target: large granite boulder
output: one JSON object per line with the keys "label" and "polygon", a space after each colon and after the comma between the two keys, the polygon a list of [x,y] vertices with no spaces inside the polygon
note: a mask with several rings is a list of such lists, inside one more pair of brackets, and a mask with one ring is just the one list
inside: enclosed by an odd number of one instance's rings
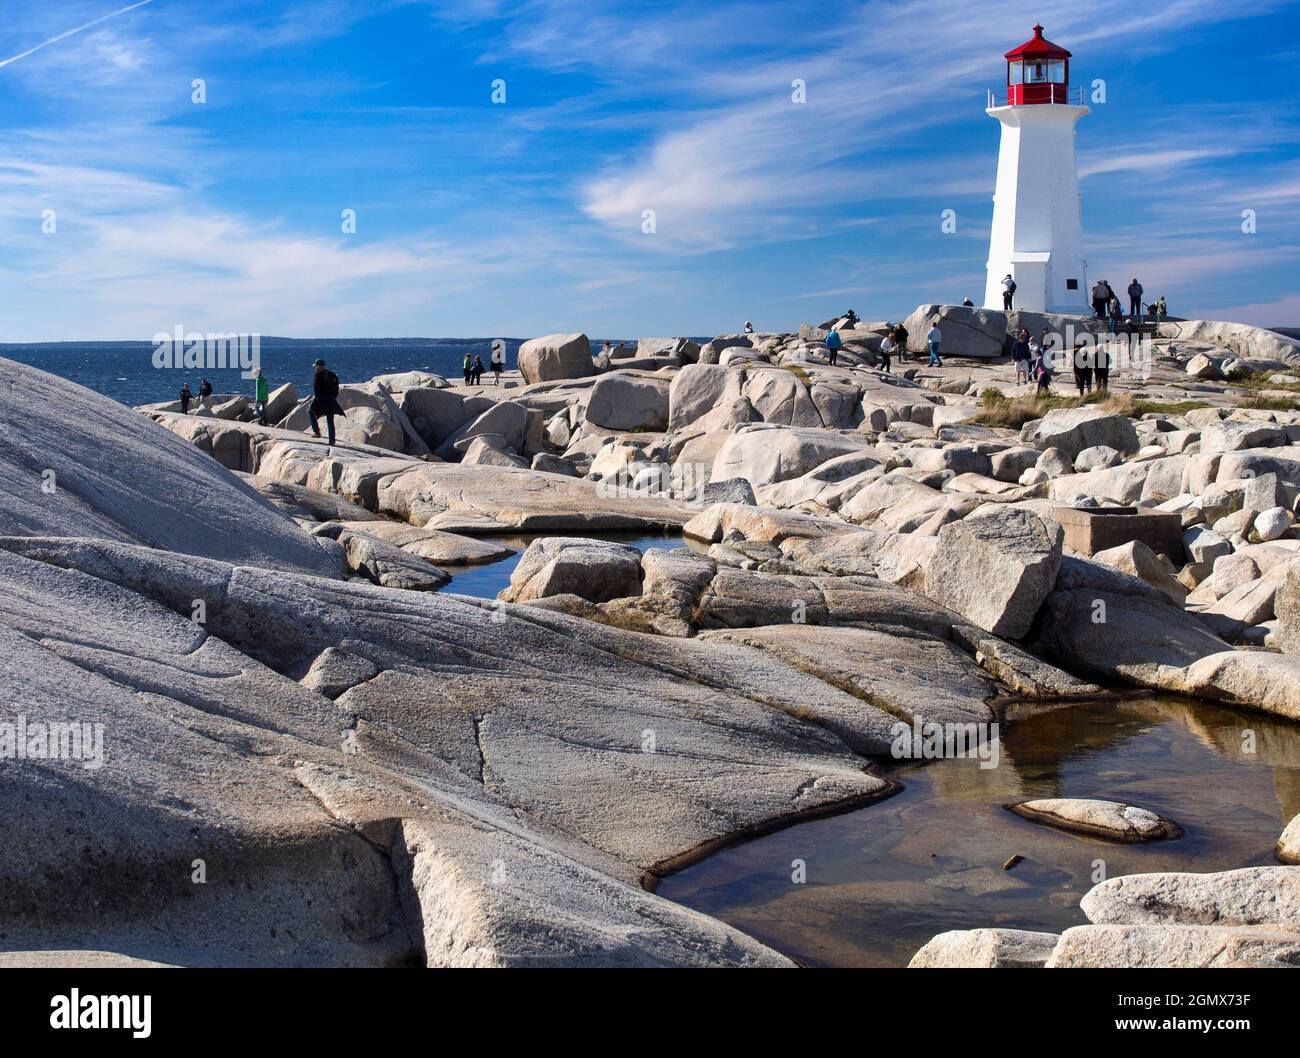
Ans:
{"label": "large granite boulder", "polygon": [[645,431],[658,432],[667,429],[669,421],[669,384],[666,379],[641,376],[618,372],[612,372],[600,376],[591,391],[586,413],[586,422],[601,428],[622,431]]}
{"label": "large granite boulder", "polygon": [[746,478],[754,488],[802,476],[833,457],[870,448],[867,438],[861,434],[844,435],[818,429],[762,427],[749,427],[732,434],[721,447],[712,465],[711,480]]}
{"label": "large granite boulder", "polygon": [[1040,607],[1054,587],[1062,556],[1062,534],[1059,526],[1022,509],[1009,508],[981,518],[949,523],[940,530],[936,547],[925,573],[925,593],[990,633],[1017,639],[1027,634]]}
{"label": "large granite boulder", "polygon": [[919,306],[903,321],[908,333],[908,351],[915,354],[928,353],[927,335],[937,315],[941,334],[941,356],[965,356],[989,359],[1003,356],[1007,325],[1005,313],[967,306],[927,304]]}
{"label": "large granite boulder", "polygon": [[1106,446],[1126,455],[1139,451],[1140,443],[1133,422],[1125,415],[1107,412],[1097,407],[1086,406],[1075,408],[1055,409],[1048,412],[1043,418],[1029,422],[1021,430],[1021,444],[1041,449],[1056,448],[1071,465],[1083,450],[1096,446]]}
{"label": "large granite boulder", "polygon": [[574,595],[592,602],[600,602],[641,594],[641,553],[634,547],[599,540],[576,537],[545,537],[531,542],[511,576],[510,585],[499,593],[499,599],[509,602],[525,602],[560,595]]}
{"label": "large granite boulder", "polygon": [[521,345],[518,354],[518,367],[528,384],[565,379],[587,377],[596,374],[587,336],[581,333],[564,334],[558,333],[528,340]]}

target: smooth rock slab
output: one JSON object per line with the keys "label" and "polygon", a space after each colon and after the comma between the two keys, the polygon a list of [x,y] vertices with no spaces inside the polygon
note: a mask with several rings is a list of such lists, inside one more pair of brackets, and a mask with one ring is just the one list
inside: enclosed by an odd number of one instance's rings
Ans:
{"label": "smooth rock slab", "polygon": [[1254,867],[1239,870],[1204,874],[1181,872],[1140,874],[1113,878],[1099,884],[1086,894],[1079,905],[1091,922],[1099,924],[1136,924],[1171,923],[1190,925],[1245,926],[1268,925],[1300,929],[1300,867]]}
{"label": "smooth rock slab", "polygon": [[1172,820],[1142,808],[1117,802],[1091,799],[1060,798],[1034,800],[1005,806],[1012,812],[1028,820],[1063,830],[1128,843],[1140,843],[1174,839],[1182,836],[1183,829]]}
{"label": "smooth rock slab", "polygon": [[1059,938],[1056,934],[1015,929],[982,928],[944,932],[936,936],[922,947],[910,961],[908,968],[1034,968],[1045,966]]}
{"label": "smooth rock slab", "polygon": [[1065,931],[1046,964],[1048,968],[1119,968],[1300,967],[1300,933],[1257,927],[1222,927],[1171,925],[1092,925],[1074,927]]}

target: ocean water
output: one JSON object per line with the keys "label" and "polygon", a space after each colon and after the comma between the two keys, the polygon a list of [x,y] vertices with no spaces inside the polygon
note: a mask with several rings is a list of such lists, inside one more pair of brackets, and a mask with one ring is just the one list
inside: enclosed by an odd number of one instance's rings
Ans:
{"label": "ocean water", "polygon": [[[209,377],[216,393],[253,393],[253,381],[241,378],[237,369],[214,370],[156,369],[152,363],[154,344],[143,342],[83,342],[0,345],[0,356],[33,366],[68,379],[129,406],[174,400],[186,380],[197,394],[200,377]],[[415,370],[431,371],[459,381],[464,354],[481,355],[486,366],[489,362],[492,338],[384,339],[293,339],[262,337],[260,354],[261,366],[272,388],[293,381],[301,395],[310,391],[314,359],[322,357],[343,383],[362,382],[378,374]],[[506,338],[507,366],[513,369],[522,339]],[[593,339],[592,344],[597,350],[604,339]]]}

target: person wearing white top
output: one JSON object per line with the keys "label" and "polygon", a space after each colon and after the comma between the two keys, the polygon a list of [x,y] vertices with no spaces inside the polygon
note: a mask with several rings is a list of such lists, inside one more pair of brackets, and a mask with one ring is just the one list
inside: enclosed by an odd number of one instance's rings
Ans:
{"label": "person wearing white top", "polygon": [[927,339],[930,355],[929,366],[942,367],[942,362],[940,357],[941,333],[938,319],[936,318],[927,334]]}

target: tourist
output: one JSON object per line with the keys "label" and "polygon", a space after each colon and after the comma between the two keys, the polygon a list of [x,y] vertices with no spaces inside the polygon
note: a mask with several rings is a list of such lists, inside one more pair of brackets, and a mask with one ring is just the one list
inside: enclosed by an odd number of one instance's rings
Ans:
{"label": "tourist", "polygon": [[1117,297],[1112,296],[1109,303],[1109,328],[1112,335],[1118,335],[1119,327],[1120,323],[1123,319],[1123,309]]}
{"label": "tourist", "polygon": [[1052,368],[1050,356],[1041,350],[1038,356],[1034,361],[1034,370],[1037,381],[1037,396],[1042,397],[1050,394],[1050,389],[1052,378]]}
{"label": "tourist", "polygon": [[894,326],[892,333],[894,343],[895,351],[901,359],[906,359],[908,355],[908,346],[909,334],[903,323],[901,322]]}
{"label": "tourist", "polygon": [[193,398],[193,394],[189,386],[189,382],[184,382],[181,388],[179,396],[182,414],[188,414],[190,404]]}
{"label": "tourist", "polygon": [[888,330],[881,342],[880,349],[880,355],[882,370],[888,373],[892,371],[892,357],[894,350],[894,342]]}
{"label": "tourist", "polygon": [[339,379],[335,373],[327,369],[323,359],[317,359],[314,363],[313,398],[308,410],[311,422],[313,436],[320,438],[319,417],[325,416],[327,424],[328,444],[332,447],[335,443],[335,415],[346,415],[338,401],[340,386]]}
{"label": "tourist", "polygon": [[471,385],[472,369],[472,359],[471,354],[466,353],[463,359],[463,364],[462,364],[464,385]]}
{"label": "tourist", "polygon": [[1135,276],[1128,287],[1128,292],[1130,303],[1130,316],[1135,319],[1140,319],[1142,315],[1142,304],[1141,299],[1144,293],[1143,288]]}
{"label": "tourist", "polygon": [[201,405],[211,411],[212,401],[213,387],[210,381],[205,377],[200,380],[199,395]]}
{"label": "tourist", "polygon": [[1091,300],[1095,317],[1099,319],[1105,318],[1106,313],[1106,309],[1109,299],[1106,293],[1106,286],[1104,281],[1099,281],[1093,285]]}
{"label": "tourist", "polygon": [[1153,307],[1153,314],[1158,325],[1163,321],[1167,314],[1166,298],[1162,294]]}
{"label": "tourist", "polygon": [[260,368],[256,368],[253,372],[255,383],[255,403],[254,407],[260,425],[268,426],[267,415],[269,400],[269,385]]}
{"label": "tourist", "polygon": [[1005,311],[1013,311],[1014,296],[1017,286],[1011,274],[1009,272],[1004,278],[1002,282],[1003,292],[1003,305]]}
{"label": "tourist", "polygon": [[941,333],[939,326],[939,317],[935,317],[932,322],[932,326],[927,335],[927,340],[929,351],[929,366],[942,367],[942,362],[940,357]]}
{"label": "tourist", "polygon": [[1108,379],[1110,364],[1110,352],[1108,346],[1101,342],[1097,342],[1095,347],[1093,367],[1094,385],[1097,392],[1108,391]]}
{"label": "tourist", "polygon": [[1080,335],[1076,340],[1073,361],[1073,367],[1076,387],[1081,398],[1092,391],[1093,385],[1093,372],[1091,352],[1092,342],[1089,335]]}
{"label": "tourist", "polygon": [[480,355],[475,354],[472,370],[472,379],[475,386],[481,385],[481,380],[485,367]]}
{"label": "tourist", "polygon": [[975,307],[973,302],[968,296],[964,298],[962,303],[964,307]]}
{"label": "tourist", "polygon": [[[754,334],[754,327],[751,321],[745,321],[744,328],[744,334]],[[620,341],[620,347],[623,345]]]}
{"label": "tourist", "polygon": [[494,378],[494,386],[499,386],[501,375],[504,369],[504,344],[494,344],[490,356],[490,363]]}
{"label": "tourist", "polygon": [[844,318],[847,329],[854,329],[859,319],[859,318],[854,310],[850,309],[845,314]]}
{"label": "tourist", "polygon": [[1022,328],[1019,332],[1017,338],[1012,347],[1012,356],[1016,374],[1016,384],[1023,382],[1027,384],[1030,380],[1031,365],[1033,360],[1028,339],[1029,335],[1027,329]]}
{"label": "tourist", "polygon": [[839,350],[841,347],[841,339],[838,331],[833,328],[827,334],[825,340],[825,346],[827,351],[828,365],[835,366]]}

